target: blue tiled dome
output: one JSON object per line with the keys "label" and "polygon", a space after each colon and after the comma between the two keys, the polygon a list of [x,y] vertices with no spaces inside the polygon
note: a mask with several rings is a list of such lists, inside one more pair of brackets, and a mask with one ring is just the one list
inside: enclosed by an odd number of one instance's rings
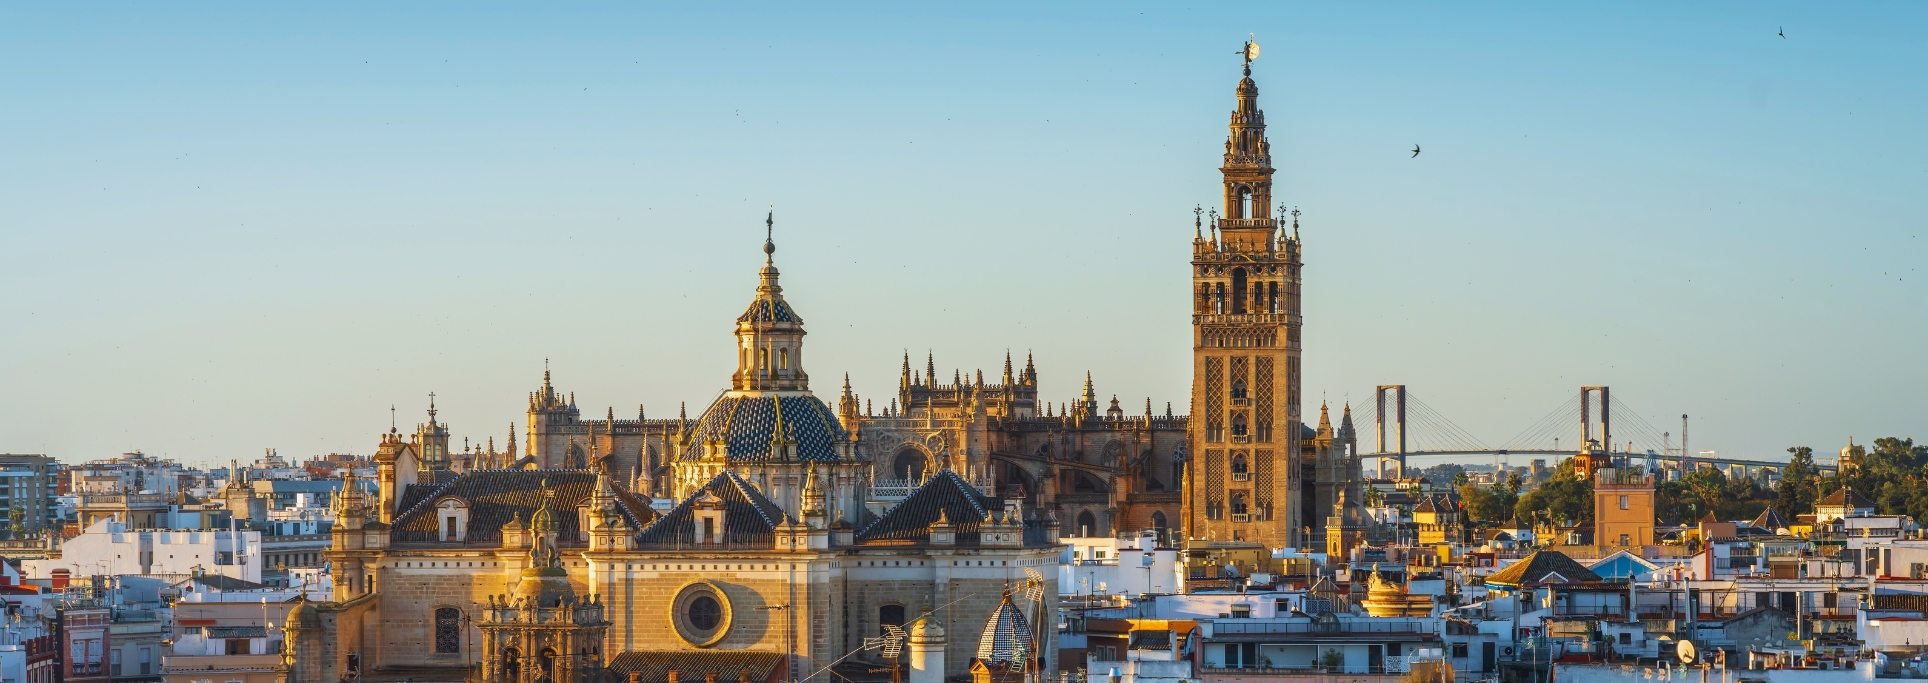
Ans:
{"label": "blue tiled dome", "polygon": [[684,458],[693,460],[701,457],[704,444],[714,441],[724,441],[729,459],[736,461],[761,461],[770,459],[774,432],[780,414],[785,440],[795,442],[795,455],[798,460],[834,461],[839,459],[837,444],[849,438],[832,411],[814,396],[763,396],[724,396],[711,405],[698,421],[692,436],[693,447]]}

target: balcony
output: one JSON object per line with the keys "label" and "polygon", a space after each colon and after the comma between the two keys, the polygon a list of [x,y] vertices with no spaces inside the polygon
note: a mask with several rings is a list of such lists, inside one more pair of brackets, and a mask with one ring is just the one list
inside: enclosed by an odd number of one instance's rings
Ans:
{"label": "balcony", "polygon": [[1212,634],[1208,640],[1230,635],[1306,635],[1329,634],[1422,634],[1431,635],[1433,631],[1429,624],[1417,620],[1399,621],[1373,619],[1369,620],[1343,620],[1336,623],[1316,624],[1309,621],[1231,620],[1217,620],[1211,624]]}

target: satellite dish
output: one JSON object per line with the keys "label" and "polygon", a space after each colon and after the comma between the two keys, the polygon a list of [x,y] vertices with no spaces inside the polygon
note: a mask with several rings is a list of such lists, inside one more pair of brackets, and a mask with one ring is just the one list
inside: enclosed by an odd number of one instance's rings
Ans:
{"label": "satellite dish", "polygon": [[1260,55],[1260,45],[1254,41],[1247,41],[1245,48],[1245,57],[1248,62],[1255,59]]}
{"label": "satellite dish", "polygon": [[1695,662],[1697,658],[1697,650],[1691,641],[1683,640],[1678,643],[1677,650],[1678,656],[1683,664],[1691,664]]}

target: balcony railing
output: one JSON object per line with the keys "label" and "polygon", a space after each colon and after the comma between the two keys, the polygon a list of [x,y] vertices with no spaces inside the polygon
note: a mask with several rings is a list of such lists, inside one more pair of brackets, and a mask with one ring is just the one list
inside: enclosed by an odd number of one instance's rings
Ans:
{"label": "balcony railing", "polygon": [[1212,635],[1273,635],[1336,633],[1348,634],[1365,633],[1408,633],[1415,634],[1432,633],[1433,629],[1427,624],[1415,621],[1384,621],[1375,619],[1370,621],[1342,621],[1336,624],[1316,624],[1308,622],[1288,622],[1221,620],[1213,622]]}

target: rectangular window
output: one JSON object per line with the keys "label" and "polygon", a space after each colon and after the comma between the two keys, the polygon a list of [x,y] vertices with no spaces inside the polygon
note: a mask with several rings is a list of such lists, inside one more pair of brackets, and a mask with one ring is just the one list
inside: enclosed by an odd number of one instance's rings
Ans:
{"label": "rectangular window", "polygon": [[1624,645],[1632,645],[1632,634],[1629,632],[1623,632],[1619,634],[1619,644]]}
{"label": "rectangular window", "polygon": [[122,671],[121,650],[115,649],[110,652],[111,658],[111,676],[120,676]]}
{"label": "rectangular window", "polygon": [[1624,510],[1629,510],[1629,496],[1621,495],[1618,500],[1619,504],[1619,509]]}

